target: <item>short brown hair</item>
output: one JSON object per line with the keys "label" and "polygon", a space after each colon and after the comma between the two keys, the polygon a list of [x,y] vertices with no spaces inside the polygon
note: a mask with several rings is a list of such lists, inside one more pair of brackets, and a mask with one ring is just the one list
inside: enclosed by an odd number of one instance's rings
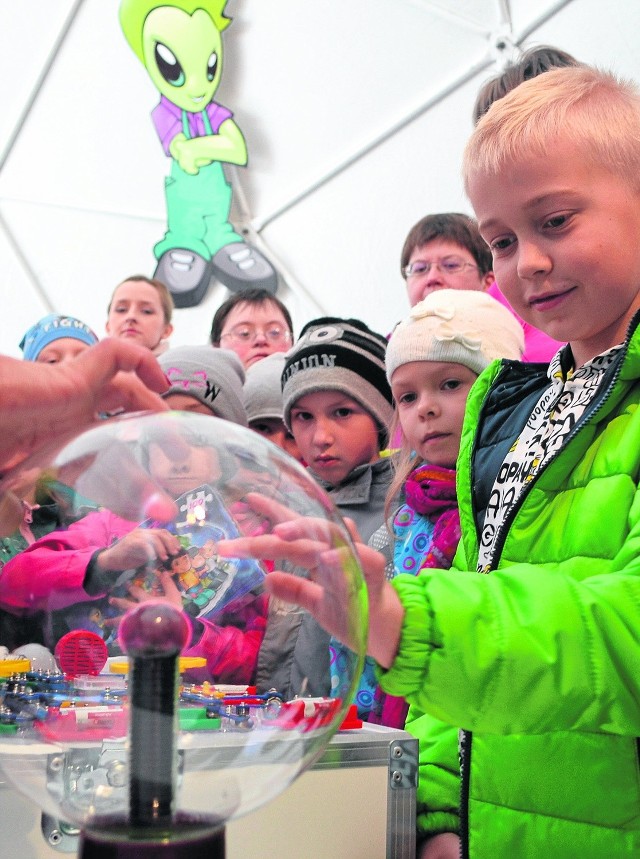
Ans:
{"label": "short brown hair", "polygon": [[174,305],[173,300],[170,292],[166,285],[161,281],[155,278],[150,278],[140,274],[137,274],[124,278],[114,289],[107,308],[107,313],[109,313],[112,305],[114,296],[117,289],[126,282],[141,282],[146,283],[154,288],[158,293],[163,312],[164,320],[167,325],[171,322]]}
{"label": "short brown hair", "polygon": [[492,271],[492,258],[491,253],[487,245],[480,235],[476,221],[470,216],[460,213],[440,213],[428,215],[423,218],[413,226],[405,240],[401,255],[401,272],[404,277],[404,270],[407,265],[414,250],[436,239],[443,239],[448,240],[468,250],[473,257],[482,276]]}
{"label": "short brown hair", "polygon": [[477,96],[473,110],[473,120],[474,126],[489,109],[493,103],[506,95],[523,82],[555,68],[569,67],[582,65],[572,55],[560,49],[546,45],[528,48],[515,63],[507,65],[503,71],[483,84]]}
{"label": "short brown hair", "polygon": [[251,288],[234,294],[220,305],[213,316],[210,335],[210,341],[213,346],[219,346],[224,324],[232,309],[242,303],[260,305],[271,303],[279,309],[284,318],[293,339],[293,325],[290,313],[282,301],[281,301],[269,291],[263,288]]}

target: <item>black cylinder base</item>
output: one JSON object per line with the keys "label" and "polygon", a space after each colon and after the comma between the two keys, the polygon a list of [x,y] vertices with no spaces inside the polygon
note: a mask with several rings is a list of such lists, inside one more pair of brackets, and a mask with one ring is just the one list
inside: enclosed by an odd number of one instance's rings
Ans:
{"label": "black cylinder base", "polygon": [[225,828],[220,826],[219,830],[204,832],[200,829],[194,830],[187,826],[181,826],[155,840],[151,837],[140,837],[140,833],[129,832],[124,828],[103,833],[82,833],[78,853],[78,859],[225,859]]}

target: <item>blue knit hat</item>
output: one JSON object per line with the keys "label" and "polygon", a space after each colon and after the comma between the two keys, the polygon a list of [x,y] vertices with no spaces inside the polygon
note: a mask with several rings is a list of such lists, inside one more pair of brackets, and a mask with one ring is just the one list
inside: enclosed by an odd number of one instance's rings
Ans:
{"label": "blue knit hat", "polygon": [[98,342],[98,338],[88,325],[73,317],[63,315],[51,314],[44,317],[27,331],[20,344],[24,360],[35,361],[42,350],[56,340],[66,338],[73,338],[89,345],[93,345]]}

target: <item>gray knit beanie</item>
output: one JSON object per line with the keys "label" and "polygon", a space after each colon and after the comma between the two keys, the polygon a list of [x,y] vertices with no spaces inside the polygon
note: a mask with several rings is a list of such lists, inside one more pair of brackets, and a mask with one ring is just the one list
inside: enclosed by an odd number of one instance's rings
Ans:
{"label": "gray knit beanie", "polygon": [[283,421],[283,400],[281,378],[285,362],[285,355],[281,352],[273,353],[251,365],[246,371],[246,377],[243,392],[248,422],[263,420],[276,419]]}
{"label": "gray knit beanie", "polygon": [[414,361],[448,362],[462,364],[478,375],[496,358],[520,360],[524,349],[524,336],[522,327],[512,313],[492,297],[481,291],[441,289],[433,292],[413,307],[409,315],[398,324],[391,335],[386,355],[386,371],[389,382],[398,367]]}
{"label": "gray knit beanie", "polygon": [[215,415],[243,426],[247,426],[247,418],[243,400],[243,386],[245,374],[242,364],[235,352],[207,345],[202,346],[185,346],[170,349],[157,358],[172,387],[164,394],[181,393],[194,397],[212,410]]}
{"label": "gray knit beanie", "polygon": [[324,317],[310,321],[303,329],[297,342],[285,355],[285,364],[282,376],[283,404],[283,419],[289,430],[291,407],[302,397],[310,393],[332,390],[339,391],[356,400],[369,412],[382,430],[388,429],[393,413],[391,391],[385,375],[385,354],[387,342],[384,336],[371,330],[360,320]]}

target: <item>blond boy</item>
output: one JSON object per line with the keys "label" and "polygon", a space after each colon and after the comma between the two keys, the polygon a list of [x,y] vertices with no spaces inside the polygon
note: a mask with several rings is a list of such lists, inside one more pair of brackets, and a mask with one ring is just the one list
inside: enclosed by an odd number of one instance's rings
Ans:
{"label": "blond boy", "polygon": [[[492,248],[495,275],[512,307],[527,321],[567,344],[547,370],[514,362],[495,362],[481,375],[470,393],[458,462],[458,490],[463,538],[451,571],[430,571],[385,582],[381,556],[362,547],[370,600],[369,650],[379,663],[384,691],[407,697],[415,707],[461,728],[462,769],[458,833],[434,834],[420,845],[419,857],[492,857],[597,859],[640,855],[640,787],[637,738],[640,734],[640,340],[640,96],[636,88],[590,68],[568,68],[550,72],[525,83],[493,105],[472,136],[465,153],[464,176],[482,235]],[[344,619],[330,615],[316,584],[271,574],[269,589],[306,607],[336,635],[344,634]],[[282,534],[290,539],[301,526],[291,522]],[[425,801],[429,774],[423,774]]]}

